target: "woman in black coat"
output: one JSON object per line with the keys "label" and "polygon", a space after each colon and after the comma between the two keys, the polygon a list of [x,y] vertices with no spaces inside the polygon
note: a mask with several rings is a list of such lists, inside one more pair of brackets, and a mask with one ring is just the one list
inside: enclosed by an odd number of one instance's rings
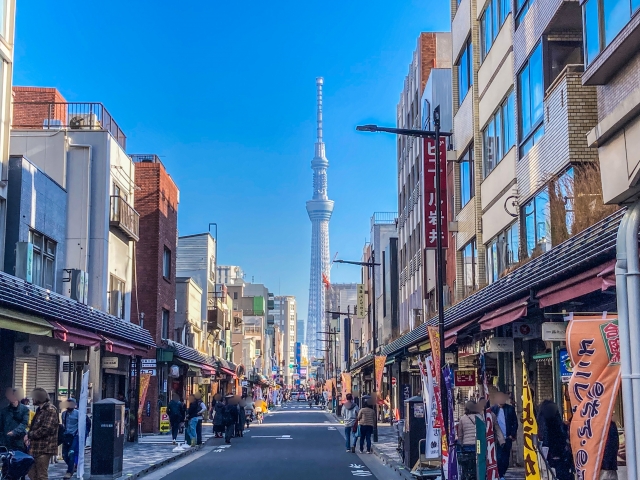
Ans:
{"label": "woman in black coat", "polygon": [[552,400],[544,400],[539,408],[537,419],[539,428],[538,435],[538,441],[539,445],[548,448],[547,461],[550,467],[555,469],[557,480],[574,480],[573,472],[574,468],[567,429],[561,418],[557,405]]}
{"label": "woman in black coat", "polygon": [[224,421],[223,418],[224,414],[225,406],[222,402],[217,399],[215,399],[212,407],[213,417],[213,430],[215,438],[222,438],[225,431]]}

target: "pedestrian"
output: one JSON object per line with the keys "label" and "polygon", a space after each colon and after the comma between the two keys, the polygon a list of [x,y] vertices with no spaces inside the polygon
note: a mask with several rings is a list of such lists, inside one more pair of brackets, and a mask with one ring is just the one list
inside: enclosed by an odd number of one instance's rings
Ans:
{"label": "pedestrian", "polygon": [[203,419],[204,419],[203,415],[207,410],[206,405],[202,399],[202,395],[199,391],[194,394],[198,407],[198,412],[196,428],[197,445],[202,445],[202,429]]}
{"label": "pedestrian", "polygon": [[35,388],[32,392],[33,405],[37,408],[28,433],[24,438],[29,448],[29,453],[34,458],[34,463],[30,470],[28,475],[31,480],[48,480],[48,473],[49,461],[51,457],[57,454],[58,446],[58,433],[59,427],[58,412],[56,408],[51,404],[48,393],[42,388]]}
{"label": "pedestrian", "polygon": [[556,480],[573,480],[574,477],[573,472],[574,469],[567,428],[563,422],[556,403],[550,400],[544,400],[540,405],[537,418],[539,428],[538,433],[538,445],[549,449],[546,457],[549,467],[554,468],[556,473]]}
{"label": "pedestrian", "polygon": [[29,421],[29,409],[20,403],[18,397],[16,389],[8,388],[5,393],[7,404],[0,412],[0,444],[6,447],[8,450],[19,451],[26,453],[26,447],[24,441]]}
{"label": "pedestrian", "polygon": [[200,406],[193,393],[188,396],[189,404],[187,411],[187,420],[185,434],[185,440],[187,445],[192,446],[196,445],[197,439],[197,433],[196,431],[198,419],[198,413],[200,409]]}
{"label": "pedestrian", "polygon": [[225,431],[224,420],[224,412],[225,406],[223,402],[218,399],[220,398],[216,395],[212,406],[213,426],[214,438],[222,438]]}
{"label": "pedestrian", "polygon": [[499,392],[495,398],[496,404],[490,408],[496,417],[498,425],[504,435],[504,444],[496,446],[497,454],[497,463],[500,480],[504,480],[504,478],[508,469],[511,456],[512,444],[516,439],[519,425],[517,414],[514,407],[507,402],[509,398],[507,394]]}
{"label": "pedestrian", "polygon": [[251,422],[253,420],[255,409],[254,403],[252,397],[247,397],[245,401],[245,414],[246,428],[248,429]]}
{"label": "pedestrian", "polygon": [[364,444],[366,439],[367,453],[371,455],[371,435],[372,435],[375,422],[375,413],[370,404],[371,398],[367,401],[364,400],[362,409],[360,409],[357,416],[357,420],[360,430],[360,453],[364,453],[363,450]]}
{"label": "pedestrian", "polygon": [[186,411],[183,403],[182,403],[178,394],[174,392],[172,395],[172,399],[169,403],[167,409],[168,414],[171,427],[172,442],[176,446],[178,433],[181,425],[185,420]]}
{"label": "pedestrian", "polygon": [[618,472],[617,459],[619,447],[619,435],[616,423],[612,420],[609,427],[601,466],[601,470],[599,480],[618,480]]}
{"label": "pedestrian", "polygon": [[[355,453],[355,449],[357,426],[358,422],[357,421],[359,409],[357,405],[354,403],[352,394],[348,393],[346,396],[346,401],[342,409],[342,417],[344,422],[345,434],[345,443],[347,452]],[[353,437],[353,442],[352,444],[351,437]]]}
{"label": "pedestrian", "polygon": [[481,417],[477,414],[478,406],[475,401],[469,401],[465,403],[464,411],[464,415],[460,417],[457,429],[457,437],[458,445],[457,452],[458,460],[461,470],[461,475],[460,480],[474,480],[476,477],[476,421]]}
{"label": "pedestrian", "polygon": [[238,408],[238,417],[236,425],[236,437],[243,437],[243,434],[246,418],[245,401],[244,399],[239,402]]}
{"label": "pedestrian", "polygon": [[232,396],[230,396],[225,399],[225,406],[223,416],[223,421],[225,428],[225,443],[230,445],[231,441],[230,440],[233,434],[237,423],[238,411],[237,405],[232,404],[231,400]]}
{"label": "pedestrian", "polygon": [[78,450],[78,435],[79,413],[76,407],[76,402],[74,398],[69,398],[66,402],[66,408],[62,415],[62,425],[64,429],[62,445],[62,457],[67,465],[67,471],[64,478],[68,479],[72,477],[74,472],[76,454]]}

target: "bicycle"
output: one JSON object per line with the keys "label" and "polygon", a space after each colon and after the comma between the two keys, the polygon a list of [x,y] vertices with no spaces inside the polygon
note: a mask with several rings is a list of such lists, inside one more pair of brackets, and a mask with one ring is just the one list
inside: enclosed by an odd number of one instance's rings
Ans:
{"label": "bicycle", "polygon": [[402,462],[404,462],[405,451],[404,446],[404,439],[403,435],[404,431],[404,420],[398,420],[394,425],[396,430],[397,438],[397,443],[396,450]]}

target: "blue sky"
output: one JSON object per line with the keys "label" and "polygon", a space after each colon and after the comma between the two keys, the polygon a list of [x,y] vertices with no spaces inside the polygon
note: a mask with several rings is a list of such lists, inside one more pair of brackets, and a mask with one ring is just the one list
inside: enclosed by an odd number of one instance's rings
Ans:
{"label": "blue sky", "polygon": [[[271,292],[298,296],[298,317],[306,319],[309,275],[310,227],[304,204],[312,195],[312,172],[310,168],[315,138],[315,76],[325,77],[324,117],[330,198],[336,202],[330,226],[331,257],[339,251],[339,258],[358,260],[369,234],[372,212],[397,210],[395,140],[392,135],[355,133],[355,126],[364,122],[394,126],[396,106],[419,32],[449,30],[449,4],[442,0],[328,0],[317,2],[296,0],[225,2],[217,0],[184,2],[113,0],[107,2],[30,0],[18,2],[14,85],[57,87],[69,101],[102,101],[128,136],[128,153],[158,153],[181,190],[179,226],[181,236],[206,231],[209,222],[219,223],[219,263],[243,266],[248,279],[267,284]],[[359,281],[359,268],[334,265],[332,283]]]}

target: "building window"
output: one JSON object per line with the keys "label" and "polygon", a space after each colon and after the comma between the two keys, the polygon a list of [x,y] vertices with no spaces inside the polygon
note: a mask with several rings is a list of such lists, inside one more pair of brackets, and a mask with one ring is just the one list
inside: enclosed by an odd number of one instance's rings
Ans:
{"label": "building window", "polygon": [[510,0],[490,0],[482,15],[480,23],[481,27],[481,61],[484,61],[491,47],[498,35],[500,30],[504,23],[510,11]]}
{"label": "building window", "polygon": [[536,0],[516,0],[516,29],[521,22],[528,11],[530,7],[534,2]]}
{"label": "building window", "polygon": [[34,284],[50,290],[54,290],[55,282],[55,260],[57,243],[45,236],[34,231],[30,231],[30,241],[33,245],[33,255],[32,278],[33,285]]}
{"label": "building window", "polygon": [[463,156],[460,161],[460,188],[461,208],[465,206],[473,197],[475,193],[474,190],[474,173],[473,150],[473,145],[471,145]]}
{"label": "building window", "polygon": [[486,177],[497,165],[515,143],[514,99],[512,92],[490,119],[488,124],[483,133],[484,176]]}
{"label": "building window", "polygon": [[529,257],[535,254],[543,253],[551,249],[551,242],[549,236],[549,231],[550,213],[548,188],[545,188],[532,199],[526,203],[522,210],[523,228],[523,240],[526,247],[526,252]]}
{"label": "building window", "polygon": [[125,282],[114,275],[110,275],[110,282],[108,296],[109,313],[120,318],[125,318],[125,304],[124,300],[125,294]]}
{"label": "building window", "polygon": [[164,248],[163,255],[163,277],[166,279],[170,279],[171,275],[171,250],[165,246]]}
{"label": "building window", "polygon": [[516,222],[492,239],[487,246],[487,264],[488,282],[492,283],[498,280],[503,272],[515,264],[519,261],[519,234],[517,222]]}
{"label": "building window", "polygon": [[589,64],[602,50],[608,46],[635,14],[640,6],[640,0],[588,0],[583,4],[585,51],[586,63]]}
{"label": "building window", "polygon": [[168,310],[164,309],[162,309],[162,314],[161,337],[162,339],[166,339],[168,338],[169,326],[169,316],[170,314]]}
{"label": "building window", "polygon": [[465,246],[462,250],[463,278],[464,297],[465,297],[474,291],[478,288],[477,253],[476,239],[474,239]]}
{"label": "building window", "polygon": [[468,38],[463,52],[457,65],[458,69],[459,104],[462,104],[473,83],[473,62],[472,43]]}
{"label": "building window", "polygon": [[518,75],[519,101],[520,155],[522,158],[537,143],[544,134],[544,112],[543,99],[544,95],[543,80],[542,55],[542,47],[539,43],[533,52]]}
{"label": "building window", "polygon": [[233,292],[233,299],[236,300],[238,299],[238,292]]}

